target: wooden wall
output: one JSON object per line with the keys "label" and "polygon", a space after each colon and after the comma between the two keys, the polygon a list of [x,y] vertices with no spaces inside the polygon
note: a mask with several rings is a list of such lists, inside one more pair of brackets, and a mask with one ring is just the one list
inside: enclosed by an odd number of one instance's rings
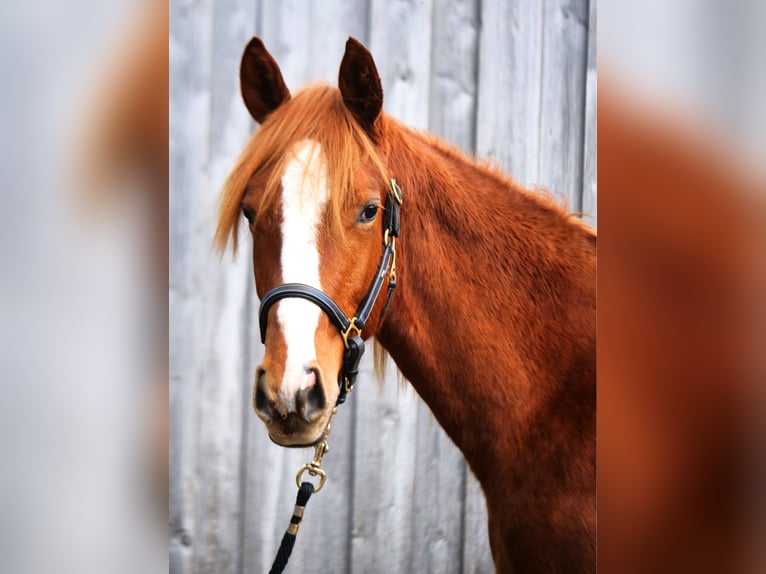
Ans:
{"label": "wooden wall", "polygon": [[[242,49],[252,34],[260,35],[278,62],[292,91],[312,81],[335,82],[346,39],[351,34],[371,48],[381,75],[387,112],[410,124],[432,131],[484,157],[494,158],[521,183],[546,187],[565,197],[572,211],[585,210],[595,225],[596,207],[595,151],[595,2],[586,0],[360,0],[354,1],[172,0],[170,33],[171,79],[170,126],[171,188],[170,332],[171,378],[170,572],[177,574],[267,572],[294,505],[296,470],[311,457],[311,450],[289,450],[273,445],[252,410],[250,398],[254,372],[263,352],[258,338],[257,307],[246,240],[238,257],[220,259],[211,246],[219,188],[254,126],[240,100],[237,73]],[[325,467],[329,476],[326,488],[311,501],[287,572],[316,573],[492,572],[493,568],[486,535],[486,509],[481,491],[455,448],[411,388],[400,389],[392,372],[381,391],[373,381],[368,356],[356,390],[336,417]]]}

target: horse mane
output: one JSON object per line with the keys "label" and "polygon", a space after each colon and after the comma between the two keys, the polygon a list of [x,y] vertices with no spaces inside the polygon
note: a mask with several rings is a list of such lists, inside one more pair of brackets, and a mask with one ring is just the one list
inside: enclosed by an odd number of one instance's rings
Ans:
{"label": "horse mane", "polygon": [[568,208],[568,198],[564,195],[555,193],[549,189],[541,186],[535,186],[531,188],[524,187],[507,174],[499,163],[492,159],[483,158],[468,152],[456,144],[445,140],[426,131],[420,130],[399,122],[391,117],[385,116],[385,128],[388,132],[395,131],[399,137],[410,137],[427,146],[447,160],[465,164],[470,164],[473,168],[496,181],[502,186],[533,199],[535,203],[561,216],[571,224],[595,240],[597,234],[595,229],[581,218],[587,213],[581,212],[571,212]]}
{"label": "horse mane", "polygon": [[334,232],[343,234],[341,212],[354,202],[353,174],[362,162],[370,159],[381,175],[381,181],[388,181],[387,172],[369,137],[358,124],[344,104],[338,89],[325,85],[314,85],[298,92],[273,113],[252,136],[223,186],[214,241],[219,251],[223,252],[231,238],[234,253],[237,248],[242,201],[250,181],[258,171],[271,168],[271,174],[255,214],[266,212],[279,197],[280,178],[291,156],[290,151],[296,143],[309,138],[318,143],[325,158],[333,158],[326,163],[330,188],[329,213]]}

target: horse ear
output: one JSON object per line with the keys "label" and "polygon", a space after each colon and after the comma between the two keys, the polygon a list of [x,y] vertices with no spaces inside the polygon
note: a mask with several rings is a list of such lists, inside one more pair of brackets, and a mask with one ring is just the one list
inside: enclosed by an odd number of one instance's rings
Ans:
{"label": "horse ear", "polygon": [[275,110],[283,103],[290,98],[290,93],[284,81],[279,67],[274,59],[266,49],[261,39],[254,36],[247,45],[242,56],[240,68],[240,84],[241,92],[245,105],[256,122],[261,123]]}
{"label": "horse ear", "polygon": [[349,37],[339,71],[339,88],[345,105],[353,115],[357,121],[370,136],[374,138],[374,123],[381,111],[383,99],[383,93],[379,76],[371,54],[362,44],[352,37]]}

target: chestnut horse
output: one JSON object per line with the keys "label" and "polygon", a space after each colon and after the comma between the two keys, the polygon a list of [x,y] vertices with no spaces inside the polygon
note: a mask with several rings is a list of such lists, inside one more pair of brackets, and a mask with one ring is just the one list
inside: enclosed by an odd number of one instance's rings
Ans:
{"label": "chestnut horse", "polygon": [[[235,248],[240,219],[246,217],[252,237],[255,284],[260,299],[278,285],[299,283],[326,294],[347,314],[358,308],[378,271],[390,277],[390,265],[381,265],[393,177],[402,191],[401,234],[397,242],[397,289],[384,316],[385,295],[378,297],[360,336],[374,339],[387,351],[461,451],[484,490],[488,507],[490,543],[497,572],[593,572],[596,561],[595,413],[596,409],[596,232],[547,199],[523,189],[496,170],[476,162],[431,136],[410,129],[382,112],[383,93],[373,57],[360,43],[350,37],[340,66],[339,89],[314,85],[291,96],[277,64],[257,37],[246,48],[239,68],[244,104],[261,127],[251,139],[224,187],[216,239],[222,250],[231,237]],[[275,443],[286,446],[309,446],[321,439],[339,395],[338,376],[344,357],[344,341],[326,309],[305,298],[290,297],[273,304],[264,315],[265,355],[254,380],[254,407]]]}

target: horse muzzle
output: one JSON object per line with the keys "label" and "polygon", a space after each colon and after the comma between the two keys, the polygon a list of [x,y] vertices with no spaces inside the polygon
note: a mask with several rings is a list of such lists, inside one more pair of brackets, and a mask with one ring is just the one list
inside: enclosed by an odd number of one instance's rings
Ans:
{"label": "horse muzzle", "polygon": [[[320,438],[335,403],[336,397],[328,397],[328,392],[325,387],[321,368],[315,364],[307,366],[303,373],[288,375],[289,380],[277,383],[273,380],[268,371],[261,367],[257,369],[253,400],[253,407],[259,418],[266,424],[271,440],[282,446],[310,446]],[[274,392],[275,387],[280,390]]]}

